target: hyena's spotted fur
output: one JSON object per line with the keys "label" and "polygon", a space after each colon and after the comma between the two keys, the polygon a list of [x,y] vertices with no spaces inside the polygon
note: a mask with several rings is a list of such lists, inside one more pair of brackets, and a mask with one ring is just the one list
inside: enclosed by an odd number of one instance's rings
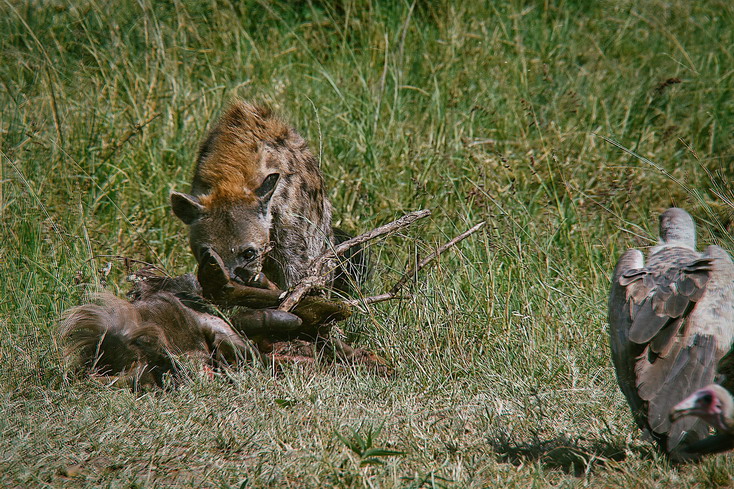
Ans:
{"label": "hyena's spotted fur", "polygon": [[324,252],[334,241],[331,205],[326,195],[318,162],[308,148],[305,140],[293,129],[276,118],[268,109],[238,101],[228,108],[210,131],[201,147],[190,194],[172,192],[171,199],[174,213],[190,227],[190,245],[199,262],[207,249],[215,251],[222,259],[232,278],[248,284],[261,272],[283,289],[290,287],[303,277],[310,262]]}

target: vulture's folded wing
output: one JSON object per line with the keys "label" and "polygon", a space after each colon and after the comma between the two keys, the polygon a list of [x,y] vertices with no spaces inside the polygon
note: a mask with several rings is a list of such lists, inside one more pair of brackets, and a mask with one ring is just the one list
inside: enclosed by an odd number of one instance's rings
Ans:
{"label": "vulture's folded wing", "polygon": [[711,263],[710,278],[706,284],[705,289],[696,306],[690,315],[688,328],[703,334],[714,336],[717,340],[717,361],[728,355],[734,342],[734,264],[728,253],[718,246],[710,246],[703,252],[703,257]]}
{"label": "vulture's folded wing", "polygon": [[654,262],[649,264],[645,274],[627,277],[623,274],[622,279],[629,281],[627,287],[634,290],[630,298],[636,303],[629,334],[630,341],[639,344],[652,343],[654,353],[664,356],[671,347],[670,341],[679,331],[687,314],[704,293],[712,268],[712,260],[708,258],[697,258],[697,253],[678,248],[670,248],[656,254]]}
{"label": "vulture's folded wing", "polygon": [[696,418],[684,418],[671,425],[668,416],[669,410],[689,393],[714,381],[718,358],[718,339],[704,331],[699,331],[690,316],[704,296],[712,268],[712,260],[690,250],[670,247],[655,254],[643,269],[641,252],[628,251],[620,260],[615,271],[610,295],[609,310],[613,356],[621,388],[627,398],[638,425],[645,429],[669,451],[673,450],[685,436],[690,442],[708,435],[707,425]]}
{"label": "vulture's folded wing", "polygon": [[644,274],[644,257],[640,251],[632,249],[627,251],[619,260],[613,274],[608,305],[608,320],[610,328],[609,332],[612,357],[620,387],[630,406],[637,424],[644,429],[647,424],[644,404],[637,394],[635,372],[635,359],[643,351],[642,346],[629,342],[629,332],[632,322],[633,308],[636,302],[630,298],[635,289],[628,289],[629,279],[622,276],[632,277],[637,273]]}

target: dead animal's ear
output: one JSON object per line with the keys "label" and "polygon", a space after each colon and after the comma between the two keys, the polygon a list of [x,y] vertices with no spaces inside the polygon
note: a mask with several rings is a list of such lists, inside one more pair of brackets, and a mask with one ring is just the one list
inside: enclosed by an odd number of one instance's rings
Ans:
{"label": "dead animal's ear", "polygon": [[186,224],[189,225],[201,217],[204,212],[204,208],[199,201],[197,197],[190,195],[173,191],[170,196],[173,213]]}
{"label": "dead animal's ear", "polygon": [[264,180],[260,187],[255,190],[255,194],[260,201],[261,206],[264,211],[268,209],[267,208],[277,185],[280,176],[279,173],[270,173]]}

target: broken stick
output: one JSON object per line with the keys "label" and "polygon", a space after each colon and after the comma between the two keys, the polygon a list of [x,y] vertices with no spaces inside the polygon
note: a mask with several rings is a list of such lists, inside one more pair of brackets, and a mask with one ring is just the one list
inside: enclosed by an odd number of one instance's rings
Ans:
{"label": "broken stick", "polygon": [[308,275],[299,282],[286,296],[277,309],[285,311],[291,311],[308,292],[313,288],[325,285],[328,275],[324,269],[330,262],[348,250],[352,246],[363,243],[388,233],[397,231],[408,226],[417,220],[431,215],[431,210],[422,210],[409,213],[396,220],[372,230],[357,237],[347,240],[315,259],[309,268]]}
{"label": "broken stick", "polygon": [[411,269],[402,276],[389,291],[383,294],[356,299],[344,300],[343,303],[349,306],[356,307],[398,298],[398,293],[400,289],[406,285],[409,280],[414,279],[417,272],[418,272],[441,254],[480,229],[486,222],[481,222],[454,238],[437,249],[432,253],[418,263],[415,267]]}

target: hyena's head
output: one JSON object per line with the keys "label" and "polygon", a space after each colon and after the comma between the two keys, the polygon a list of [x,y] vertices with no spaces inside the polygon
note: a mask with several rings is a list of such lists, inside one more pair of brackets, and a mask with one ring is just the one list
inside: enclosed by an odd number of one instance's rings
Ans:
{"label": "hyena's head", "polygon": [[243,284],[250,284],[262,270],[263,259],[270,247],[270,232],[271,222],[270,203],[279,178],[279,173],[271,173],[254,192],[248,192],[249,198],[231,198],[214,193],[209,195],[197,196],[176,192],[171,192],[171,202],[174,214],[189,226],[190,246],[199,264],[208,250],[216,252],[221,258],[231,278]]}

